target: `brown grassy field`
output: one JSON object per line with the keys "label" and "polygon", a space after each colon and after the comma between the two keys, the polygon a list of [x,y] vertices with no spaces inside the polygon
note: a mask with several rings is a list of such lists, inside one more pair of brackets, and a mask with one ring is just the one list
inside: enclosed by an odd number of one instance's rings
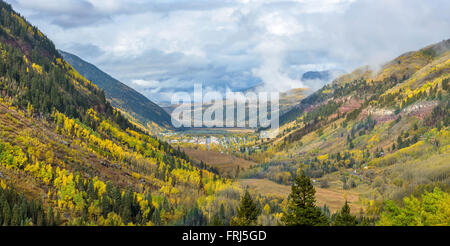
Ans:
{"label": "brown grassy field", "polygon": [[[335,212],[341,208],[345,202],[345,199],[347,199],[349,203],[353,214],[359,214],[361,206],[359,200],[359,196],[356,192],[333,189],[323,189],[315,186],[316,194],[316,201],[319,206],[323,206],[325,204],[328,206],[331,212]],[[249,189],[254,191],[263,195],[279,197],[286,198],[291,191],[291,187],[286,185],[282,185],[266,179],[243,179],[239,182],[245,187],[249,187]]]}
{"label": "brown grassy field", "polygon": [[219,172],[223,175],[231,177],[235,177],[237,168],[238,167],[241,169],[246,169],[252,166],[257,164],[257,163],[240,158],[226,154],[219,153],[219,152],[203,150],[190,148],[183,148],[186,154],[192,158],[198,161],[202,161],[208,165],[217,168]]}

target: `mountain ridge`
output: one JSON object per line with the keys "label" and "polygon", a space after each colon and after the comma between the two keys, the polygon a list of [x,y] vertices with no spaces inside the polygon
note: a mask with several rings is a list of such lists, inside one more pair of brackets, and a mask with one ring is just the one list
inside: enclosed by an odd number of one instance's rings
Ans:
{"label": "mountain ridge", "polygon": [[[205,225],[211,223],[205,215],[206,211],[217,214],[221,204],[227,208],[222,211],[225,216],[221,223],[229,223],[232,214],[236,214],[236,206],[242,190],[237,184],[220,177],[204,164],[192,162],[185,153],[141,129],[126,118],[106,100],[104,91],[82,76],[60,56],[51,41],[16,12],[5,1],[0,1],[0,209],[0,224],[7,226],[101,225],[105,226],[136,225]],[[220,190],[227,190],[226,195]],[[212,208],[211,201],[215,204]]]}
{"label": "mountain ridge", "polygon": [[170,115],[159,106],[135,90],[119,81],[101,70],[91,63],[85,61],[79,57],[70,53],[60,50],[59,51],[67,62],[68,62],[82,75],[105,91],[105,95],[112,105],[127,113],[138,123],[143,126],[152,129],[152,122],[153,122],[165,128],[170,128],[172,127]]}
{"label": "mountain ridge", "polygon": [[[252,151],[242,156],[264,164],[246,170],[241,178],[265,178],[281,184],[290,185],[300,169],[319,182],[320,186],[359,192],[361,196],[361,201],[367,205],[366,211],[383,209],[384,202],[391,199],[400,204],[405,197],[427,194],[436,188],[448,194],[450,187],[450,165],[449,161],[450,134],[450,102],[449,93],[450,71],[450,40],[445,40],[414,51],[405,53],[386,63],[379,71],[374,72],[365,66],[338,78],[303,100],[298,106],[282,117],[283,121],[277,138],[264,141],[258,145],[258,149],[266,149],[265,153]],[[404,225],[400,222],[381,221],[381,225],[390,223]],[[374,212],[373,218],[377,218],[379,212]]]}
{"label": "mountain ridge", "polygon": [[[317,102],[323,101],[325,97],[323,91],[331,90],[333,86],[345,84],[345,83],[357,80],[379,80],[388,79],[389,76],[394,75],[397,80],[407,79],[411,75],[420,68],[426,65],[428,60],[432,57],[441,55],[450,49],[450,40],[448,39],[437,43],[429,45],[417,51],[406,52],[389,62],[386,62],[379,71],[372,71],[369,66],[362,66],[349,73],[341,75],[332,81],[328,86],[326,85],[318,91],[315,92],[305,98],[299,103],[293,106],[291,110],[280,116],[280,125],[286,124],[293,121],[303,113],[305,109]],[[412,55],[421,53],[424,57],[420,58],[416,58],[417,63],[408,59]],[[402,64],[401,59],[407,60],[408,64],[404,63]],[[389,71],[389,74],[382,72],[391,69],[394,71]]]}

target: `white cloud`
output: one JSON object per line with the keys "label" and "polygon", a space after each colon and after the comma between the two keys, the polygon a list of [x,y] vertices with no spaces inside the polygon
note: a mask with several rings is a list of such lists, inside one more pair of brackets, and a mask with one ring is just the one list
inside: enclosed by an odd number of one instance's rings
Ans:
{"label": "white cloud", "polygon": [[160,83],[158,81],[154,80],[149,81],[140,79],[136,79],[138,80],[132,80],[132,83],[139,86],[151,88],[155,88],[160,86]]}
{"label": "white cloud", "polygon": [[41,0],[9,0],[13,6],[41,29],[56,43],[57,47],[79,55],[93,63],[120,80],[136,88],[152,99],[162,100],[175,90],[191,90],[194,83],[202,82],[213,88],[226,90],[226,88],[241,89],[263,82],[270,87],[283,90],[302,85],[301,74],[311,69],[343,69],[348,71],[365,64],[379,64],[405,52],[448,38],[450,33],[450,5],[444,0],[427,1],[415,0],[191,0],[63,0],[59,1]]}
{"label": "white cloud", "polygon": [[31,1],[27,0],[16,0],[12,2],[12,3],[26,9],[31,9],[35,11],[42,11],[52,13],[54,14],[71,13],[82,10],[82,9],[89,10],[93,7],[88,1],[70,0],[48,1],[50,0],[35,0]]}

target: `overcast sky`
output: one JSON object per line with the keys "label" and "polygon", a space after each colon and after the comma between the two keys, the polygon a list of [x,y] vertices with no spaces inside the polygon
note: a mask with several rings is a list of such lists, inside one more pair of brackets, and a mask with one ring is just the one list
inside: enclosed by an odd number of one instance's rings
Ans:
{"label": "overcast sky", "polygon": [[162,101],[169,98],[173,91],[192,89],[194,83],[200,82],[212,89],[240,89],[263,83],[272,88],[282,90],[305,86],[300,79],[303,73],[310,70],[341,69],[348,71],[363,65],[378,65],[408,51],[450,38],[450,5],[447,0],[286,0],[63,0],[7,0],[12,6],[53,40],[58,48],[72,53],[94,64],[114,77],[136,89],[155,101]]}

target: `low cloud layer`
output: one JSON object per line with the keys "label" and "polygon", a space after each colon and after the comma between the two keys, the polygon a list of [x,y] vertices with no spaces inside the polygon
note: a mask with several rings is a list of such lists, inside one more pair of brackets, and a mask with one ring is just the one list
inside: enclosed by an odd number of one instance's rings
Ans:
{"label": "low cloud layer", "polygon": [[210,89],[243,89],[262,83],[272,90],[285,90],[297,87],[315,87],[300,80],[301,75],[308,70],[350,70],[365,64],[376,65],[389,60],[407,51],[414,50],[450,37],[449,4],[444,0],[427,1],[417,0],[293,0],[287,1],[257,0],[158,0],[154,1],[134,0],[62,0],[58,1],[42,0],[9,0],[13,7],[50,37],[60,49],[73,53],[94,64],[113,76],[136,89],[155,101],[168,101],[173,92],[193,90],[193,83],[202,83]]}

